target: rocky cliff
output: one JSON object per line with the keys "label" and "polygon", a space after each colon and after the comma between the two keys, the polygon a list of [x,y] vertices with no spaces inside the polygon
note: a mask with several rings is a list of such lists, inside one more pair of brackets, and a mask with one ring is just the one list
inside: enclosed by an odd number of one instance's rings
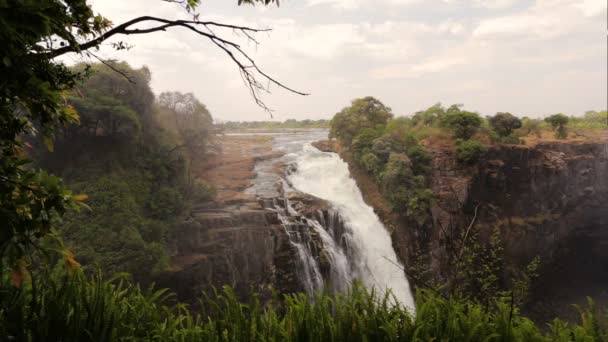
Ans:
{"label": "rocky cliff", "polygon": [[[328,151],[337,151],[349,162],[351,173],[356,179],[369,204],[373,206],[392,233],[394,247],[404,263],[411,269],[421,256],[435,279],[440,282],[447,280],[453,261],[450,257],[448,240],[472,226],[478,231],[481,239],[488,239],[494,230],[499,230],[504,250],[505,279],[509,277],[509,272],[524,267],[537,255],[542,259],[541,276],[530,304],[527,309],[530,315],[540,318],[556,314],[566,317],[576,314],[570,304],[585,304],[585,296],[589,295],[601,302],[608,302],[608,234],[608,141],[598,142],[544,142],[532,146],[510,145],[492,147],[483,159],[471,167],[458,163],[451,149],[429,148],[433,155],[432,171],[429,181],[437,199],[432,208],[432,224],[422,230],[407,218],[391,211],[366,173],[353,163],[347,151],[339,151],[339,147],[327,142],[318,144],[318,148]],[[417,275],[409,274],[415,283]]]}
{"label": "rocky cliff", "polygon": [[[171,247],[171,268],[155,280],[160,287],[169,288],[176,292],[180,300],[192,302],[201,295],[201,290],[211,294],[213,288],[219,289],[225,285],[231,286],[240,298],[246,301],[251,292],[256,292],[263,303],[275,293],[283,294],[311,290],[303,278],[302,249],[318,262],[320,275],[325,279],[329,279],[330,265],[319,236],[309,225],[309,219],[313,219],[326,229],[340,230],[343,225],[341,218],[335,214],[328,203],[318,198],[292,190],[288,194],[284,192],[280,178],[276,179],[277,183],[267,185],[276,188],[276,196],[265,198],[252,195],[246,191],[255,175],[255,163],[279,158],[282,154],[272,151],[271,140],[257,136],[227,136],[221,141],[222,151],[212,159],[213,163],[203,173],[204,178],[216,186],[217,194],[213,200],[194,204],[189,214],[177,228]],[[278,163],[265,171],[284,175],[285,166]]]}

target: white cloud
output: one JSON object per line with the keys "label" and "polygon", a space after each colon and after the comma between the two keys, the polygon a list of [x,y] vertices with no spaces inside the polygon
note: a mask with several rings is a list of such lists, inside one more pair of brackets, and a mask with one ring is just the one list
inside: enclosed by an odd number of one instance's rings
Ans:
{"label": "white cloud", "polygon": [[582,0],[574,5],[578,8],[583,12],[585,16],[591,17],[592,16],[596,16],[603,13],[607,11],[608,2],[604,0]]}
{"label": "white cloud", "polygon": [[[606,89],[605,0],[537,0],[528,6],[529,0],[295,0],[282,2],[280,8],[238,7],[224,0],[206,0],[201,11],[201,18],[257,27],[271,27],[274,31],[257,35],[260,45],[248,44],[244,37],[225,30],[226,36],[239,42],[265,71],[292,87],[313,93],[308,97],[294,96],[273,87],[273,93],[265,97],[268,105],[276,109],[278,118],[328,117],[347,104],[350,99],[371,94],[377,96],[400,113],[410,113],[439,101],[466,103],[468,108],[486,113],[505,109],[522,114],[535,115],[541,106],[548,111],[582,111],[606,106]],[[228,119],[268,119],[267,115],[254,104],[242,82],[237,69],[224,54],[204,38],[177,28],[164,33],[142,36],[120,37],[136,46],[131,51],[118,53],[107,48],[101,50],[105,56],[126,59],[136,67],[146,63],[151,68],[154,91],[172,90],[193,91],[208,105],[214,115]],[[185,16],[179,7],[159,1],[152,7],[147,0],[94,0],[94,9],[118,23],[134,16],[149,14],[175,18]],[[594,84],[573,98],[567,87],[578,87],[579,83]]]}

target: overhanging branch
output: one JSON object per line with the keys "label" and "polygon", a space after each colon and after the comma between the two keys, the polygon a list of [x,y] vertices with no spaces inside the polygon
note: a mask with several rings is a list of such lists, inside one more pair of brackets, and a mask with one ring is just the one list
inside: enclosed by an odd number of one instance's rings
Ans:
{"label": "overhanging branch", "polygon": [[[249,55],[236,42],[223,38],[214,32],[212,28],[227,29],[243,33],[248,40],[258,44],[254,36],[256,33],[272,31],[269,29],[258,29],[244,26],[225,24],[212,21],[184,20],[171,20],[150,16],[142,16],[128,21],[117,26],[84,43],[69,45],[42,53],[50,59],[72,52],[80,53],[94,47],[98,46],[106,40],[116,35],[127,35],[148,34],[160,31],[164,31],[172,27],[182,27],[208,39],[219,48],[226,53],[231,60],[236,64],[242,77],[257,105],[270,113],[271,109],[266,106],[260,96],[260,92],[269,92],[269,85],[273,84],[292,93],[305,96],[310,94],[290,88],[263,71]],[[158,26],[142,29],[132,27],[141,23],[156,23]],[[257,77],[260,77],[269,82],[267,87]],[[207,30],[203,31],[198,28],[202,27]]]}

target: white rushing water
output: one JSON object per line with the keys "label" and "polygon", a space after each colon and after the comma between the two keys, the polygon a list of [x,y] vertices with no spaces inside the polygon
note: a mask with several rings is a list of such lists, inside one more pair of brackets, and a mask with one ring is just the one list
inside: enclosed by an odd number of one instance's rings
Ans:
{"label": "white rushing water", "polygon": [[320,233],[326,248],[334,251],[336,260],[332,262],[333,272],[338,274],[340,278],[346,277],[344,272],[353,272],[348,277],[349,279],[358,278],[368,287],[373,287],[385,291],[388,287],[401,304],[413,310],[414,304],[407,279],[394,251],[389,233],[385,228],[371,207],[364,202],[362,195],[354,180],[350,176],[347,164],[336,154],[322,152],[312,146],[308,143],[304,143],[300,150],[293,154],[297,168],[288,178],[293,187],[300,191],[320,198],[330,202],[341,216],[348,231],[343,238],[347,239],[347,255],[337,247],[329,235],[320,225],[311,224]]}

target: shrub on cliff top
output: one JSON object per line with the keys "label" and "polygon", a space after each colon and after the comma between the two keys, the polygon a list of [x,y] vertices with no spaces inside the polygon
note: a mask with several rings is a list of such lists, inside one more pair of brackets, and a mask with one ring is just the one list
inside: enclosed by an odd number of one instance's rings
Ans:
{"label": "shrub on cliff top", "polygon": [[455,138],[467,140],[471,138],[478,130],[482,123],[482,119],[477,113],[465,111],[455,110],[445,114],[445,115],[441,117],[441,125],[452,130]]}
{"label": "shrub on cliff top", "polygon": [[351,106],[345,108],[335,115],[330,124],[330,137],[338,139],[342,145],[349,148],[352,143],[354,138],[365,128],[371,128],[384,127],[389,119],[393,116],[391,108],[386,106],[376,98],[370,96],[353,100]]}
{"label": "shrub on cliff top", "polygon": [[510,136],[515,129],[522,127],[522,121],[518,118],[510,113],[504,112],[500,112],[495,115],[489,118],[489,122],[495,132],[497,132],[500,137],[505,137]]}
{"label": "shrub on cliff top", "polygon": [[464,163],[469,164],[473,164],[479,160],[487,151],[487,149],[484,145],[477,141],[473,140],[468,140],[466,141],[461,141],[457,142],[456,149],[456,156],[458,161]]}
{"label": "shrub on cliff top", "polygon": [[564,115],[565,114],[558,113],[545,118],[545,121],[549,123],[552,127],[555,132],[555,137],[558,139],[566,139],[568,135],[566,127],[567,123],[568,125],[569,120],[568,116]]}

